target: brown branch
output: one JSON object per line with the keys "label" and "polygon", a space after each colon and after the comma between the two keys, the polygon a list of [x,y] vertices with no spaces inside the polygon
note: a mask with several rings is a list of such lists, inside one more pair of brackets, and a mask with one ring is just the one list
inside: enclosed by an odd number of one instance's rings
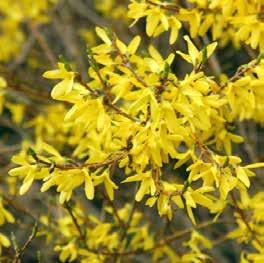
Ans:
{"label": "brown branch", "polygon": [[56,168],[62,170],[80,169],[83,168],[97,169],[98,168],[110,165],[119,161],[127,156],[127,152],[125,150],[124,152],[116,153],[114,159],[111,155],[103,161],[101,162],[86,164],[88,163],[81,163],[83,164],[75,163],[60,164],[54,163],[50,163],[46,161],[42,160],[36,156],[34,156],[35,159],[37,163],[41,164],[47,167],[51,167]]}
{"label": "brown branch", "polygon": [[38,41],[39,45],[44,52],[51,65],[54,67],[56,67],[57,63],[56,57],[53,53],[53,52],[49,46],[45,38],[41,32],[39,30],[39,25],[36,25],[30,22],[29,21],[28,25],[32,33],[36,39]]}
{"label": "brown branch", "polygon": [[[135,210],[136,206],[136,201],[134,197],[130,212],[128,216],[127,222],[126,222],[124,227],[122,228],[123,232],[120,238],[119,243],[121,246],[123,241],[126,238],[128,230],[130,226]],[[118,262],[119,258],[120,260],[122,255],[115,255],[114,259],[113,257],[113,262]],[[137,191],[138,187],[138,183],[137,181],[135,188],[134,195]],[[119,248],[122,249],[122,247]],[[121,249],[120,253],[122,251]]]}
{"label": "brown branch", "polygon": [[14,84],[8,83],[7,86],[10,89],[16,92],[18,92],[22,94],[22,95],[26,95],[31,98],[40,102],[47,104],[47,103],[52,101],[50,96],[48,92],[38,90],[34,90],[22,84]]}
{"label": "brown branch", "polygon": [[44,224],[40,221],[38,217],[31,213],[31,211],[30,211],[24,207],[23,206],[23,205],[16,201],[17,200],[12,199],[3,193],[1,193],[1,195],[4,201],[11,207],[17,211],[21,212],[26,215],[30,217],[34,222],[36,222],[43,227],[48,230],[55,230],[50,226],[48,226]]}
{"label": "brown branch", "polygon": [[35,42],[35,38],[33,34],[31,34],[28,38],[27,42],[24,44],[19,55],[15,58],[15,60],[10,63],[9,68],[9,69],[13,71],[17,69],[18,66],[22,65],[27,58]]}
{"label": "brown branch", "polygon": [[77,220],[77,219],[73,213],[72,209],[68,203],[66,202],[64,206],[65,208],[69,214],[77,230],[81,240],[83,247],[85,247],[89,252],[94,254],[111,255],[111,254],[112,253],[108,254],[108,252],[102,252],[96,249],[93,249],[88,246],[86,240],[86,232],[83,233],[82,229]]}
{"label": "brown branch", "polygon": [[[39,221],[38,217],[34,215],[20,204],[15,201],[4,195],[2,195],[3,198],[5,202],[16,210],[21,212],[33,219],[39,225],[40,225],[46,229],[53,232],[59,229],[56,229],[58,228],[52,227],[52,225],[46,225]],[[78,223],[70,208],[69,210],[68,208],[69,206],[66,202],[65,207],[69,213],[73,221],[73,222],[77,229],[79,234],[82,241],[85,241],[86,239],[85,235],[82,233],[81,228]],[[87,246],[86,242],[84,242],[84,246],[92,253],[97,254],[102,254],[101,252],[87,248]],[[31,241],[29,243],[27,239],[27,241],[24,245],[21,250],[24,251]],[[13,261],[13,263],[19,263],[19,261]],[[109,255],[109,253],[105,252],[106,254]],[[59,234],[61,234],[60,231]]]}
{"label": "brown branch", "polygon": [[112,103],[107,99],[105,100],[104,100],[109,107],[111,108],[117,113],[127,118],[128,119],[130,119],[132,121],[136,121],[136,119],[131,116]]}
{"label": "brown branch", "polygon": [[68,203],[67,201],[64,205],[65,208],[69,214],[78,232],[81,239],[84,243],[85,245],[86,243],[86,236],[83,232],[74,214],[73,213],[72,209]]}
{"label": "brown branch", "polygon": [[79,73],[75,78],[75,80],[81,84],[83,86],[90,92],[92,96],[97,97],[101,96],[100,95],[97,90],[93,89],[83,80],[81,75]]}
{"label": "brown branch", "polygon": [[118,213],[118,211],[113,202],[108,196],[105,192],[103,193],[104,197],[105,197],[112,208],[113,209],[113,213],[117,220],[120,226],[120,227],[124,228],[125,227],[125,223],[123,221],[120,217]]}
{"label": "brown branch", "polygon": [[29,99],[29,98],[40,102],[47,103],[52,101],[49,92],[47,92],[43,90],[38,90],[31,88],[29,84],[21,82],[14,73],[7,70],[6,70],[0,66],[0,74],[3,76],[7,83],[7,89],[10,89],[10,94],[13,90],[14,93],[17,92],[25,97]]}
{"label": "brown branch", "polygon": [[36,222],[33,227],[31,234],[26,241],[23,246],[19,249],[17,251],[12,262],[15,263],[19,263],[22,256],[27,247],[29,246],[32,241],[36,236],[38,231],[38,227],[37,222]]}
{"label": "brown branch", "polygon": [[234,82],[240,79],[244,74],[249,72],[255,68],[259,63],[261,59],[261,56],[258,57],[260,58],[258,58],[250,64],[250,63],[246,65],[243,65],[239,67],[238,68],[234,75],[229,79],[230,82]]}

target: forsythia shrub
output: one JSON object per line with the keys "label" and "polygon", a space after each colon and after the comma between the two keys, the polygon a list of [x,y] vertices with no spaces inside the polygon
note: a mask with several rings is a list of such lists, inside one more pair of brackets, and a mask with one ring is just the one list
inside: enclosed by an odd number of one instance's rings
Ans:
{"label": "forsythia shrub", "polygon": [[[264,0],[200,0],[178,1],[132,0],[127,5],[126,1],[57,1],[1,0],[0,5],[0,131],[1,177],[0,200],[0,244],[1,262],[186,262],[225,262],[264,263],[264,194],[260,168],[264,166],[259,151],[262,141],[254,148],[248,139],[262,131],[264,119]],[[45,79],[56,81],[49,96]],[[224,62],[226,53],[230,53],[236,59]]]}

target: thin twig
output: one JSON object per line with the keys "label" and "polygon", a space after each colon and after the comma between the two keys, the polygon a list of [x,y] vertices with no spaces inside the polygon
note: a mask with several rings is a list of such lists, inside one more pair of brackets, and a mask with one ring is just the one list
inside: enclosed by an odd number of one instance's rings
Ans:
{"label": "thin twig", "polygon": [[108,196],[108,195],[104,193],[104,197],[105,197],[112,208],[113,209],[113,213],[117,220],[119,224],[122,228],[125,228],[125,224],[121,218],[120,217],[118,213],[118,211],[113,202]]}
{"label": "thin twig", "polygon": [[30,244],[32,241],[36,236],[38,231],[38,225],[36,221],[35,223],[32,230],[31,234],[26,241],[23,246],[19,249],[18,249],[12,262],[15,263],[21,262],[20,261],[20,260],[23,254],[26,249]]}
{"label": "thin twig", "polygon": [[9,206],[13,208],[17,211],[21,212],[26,215],[30,217],[33,221],[38,223],[38,225],[40,225],[45,228],[49,230],[55,230],[51,228],[51,227],[44,224],[40,221],[38,217],[33,214],[32,213],[32,212],[27,209],[21,204],[15,200],[10,198],[10,197],[2,193],[1,194],[1,195],[3,199]]}
{"label": "thin twig", "polygon": [[19,66],[24,63],[24,62],[27,58],[31,50],[31,49],[35,42],[35,38],[33,34],[31,34],[28,39],[27,41],[23,46],[19,55],[9,66],[10,70],[14,70]]}
{"label": "thin twig", "polygon": [[41,32],[39,30],[39,26],[31,23],[29,21],[28,25],[34,36],[38,42],[41,48],[44,52],[47,58],[53,67],[56,67],[57,63],[56,57],[53,53],[53,52],[49,46],[45,38]]}
{"label": "thin twig", "polygon": [[86,245],[86,237],[81,228],[74,214],[73,213],[72,209],[68,203],[66,202],[64,206],[71,217],[74,224],[76,228],[79,233],[81,239]]}
{"label": "thin twig", "polygon": [[125,151],[123,152],[119,152],[114,155],[115,157],[116,158],[111,157],[113,156],[111,155],[103,161],[102,162],[92,163],[68,163],[64,164],[50,163],[41,159],[36,156],[34,156],[35,159],[37,163],[41,164],[47,167],[51,167],[56,168],[62,170],[66,170],[77,169],[86,168],[95,169],[106,166],[110,165],[119,161],[127,156],[127,152]]}
{"label": "thin twig", "polygon": [[[133,200],[133,201],[127,221],[124,227],[123,229],[122,227],[123,232],[120,238],[119,243],[121,246],[123,241],[126,238],[128,230],[131,224],[131,220],[132,221],[136,206],[136,201],[134,197]],[[120,260],[122,255],[117,255],[113,258],[113,262],[118,262],[119,258]],[[138,189],[138,181],[135,185],[135,190],[134,192],[135,194]],[[121,249],[120,253],[122,251]],[[121,248],[122,250],[122,247]]]}
{"label": "thin twig", "polygon": [[229,80],[230,82],[234,82],[238,80],[246,73],[250,71],[256,66],[257,66],[260,61],[260,59],[257,59],[250,64],[240,66],[235,73]]}

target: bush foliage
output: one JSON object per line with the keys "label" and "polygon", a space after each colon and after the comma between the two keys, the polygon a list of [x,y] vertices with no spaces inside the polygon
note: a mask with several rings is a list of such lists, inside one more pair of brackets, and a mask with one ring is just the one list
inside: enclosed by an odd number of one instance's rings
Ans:
{"label": "bush foliage", "polygon": [[1,262],[177,262],[225,262],[264,263],[264,194],[260,168],[264,167],[261,136],[264,122],[264,2],[260,0],[195,0],[181,1],[133,0],[129,1],[99,0],[93,1],[73,0],[1,0],[0,5],[0,145],[1,166],[0,205],[0,244]]}

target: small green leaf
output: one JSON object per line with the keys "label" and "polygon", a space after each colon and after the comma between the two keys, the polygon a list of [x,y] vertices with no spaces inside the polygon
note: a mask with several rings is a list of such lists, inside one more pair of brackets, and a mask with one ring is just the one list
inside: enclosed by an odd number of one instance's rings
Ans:
{"label": "small green leaf", "polygon": [[38,158],[36,152],[30,147],[29,147],[27,152],[28,154],[29,155],[33,157],[35,159],[33,160],[38,160]]}
{"label": "small green leaf", "polygon": [[260,63],[263,58],[264,60],[264,53],[262,53],[264,52],[260,53],[257,59],[256,64],[259,64]]}
{"label": "small green leaf", "polygon": [[59,62],[63,63],[65,67],[66,70],[68,71],[72,71],[72,68],[69,62],[69,60],[68,62],[62,54],[60,54],[59,57]]}
{"label": "small green leaf", "polygon": [[93,54],[91,48],[87,45],[86,49],[87,57],[88,57],[88,61],[91,67],[96,71],[100,70],[99,69],[98,65],[93,56]]}
{"label": "small green leaf", "polygon": [[208,58],[207,50],[207,46],[205,46],[202,51],[202,60],[201,64],[205,64]]}
{"label": "small green leaf", "polygon": [[163,79],[167,79],[170,72],[170,65],[166,62],[165,61],[164,69],[162,73],[162,77]]}

